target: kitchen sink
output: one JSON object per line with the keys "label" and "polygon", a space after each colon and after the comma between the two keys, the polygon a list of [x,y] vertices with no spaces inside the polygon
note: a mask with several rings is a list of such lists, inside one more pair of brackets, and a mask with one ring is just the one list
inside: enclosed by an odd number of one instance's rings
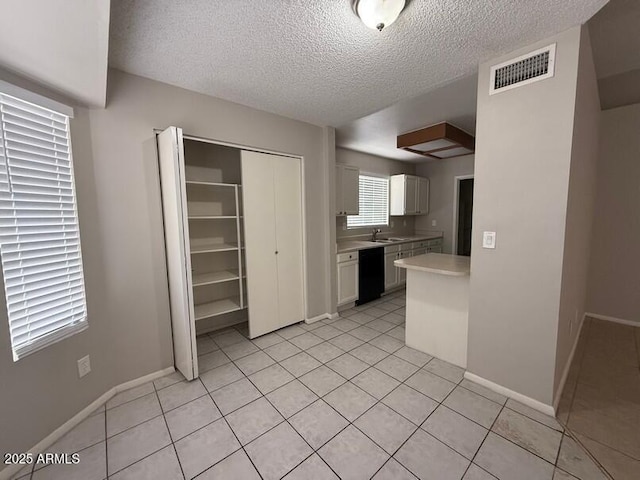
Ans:
{"label": "kitchen sink", "polygon": [[372,241],[375,243],[391,243],[395,241],[396,240],[390,239],[377,239]]}

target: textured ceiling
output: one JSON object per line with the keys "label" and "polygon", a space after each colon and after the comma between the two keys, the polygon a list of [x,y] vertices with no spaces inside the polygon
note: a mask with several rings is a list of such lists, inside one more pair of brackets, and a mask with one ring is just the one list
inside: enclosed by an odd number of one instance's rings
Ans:
{"label": "textured ceiling", "polygon": [[591,37],[598,79],[621,74],[634,70],[640,69],[640,0],[612,0],[588,22]]}
{"label": "textured ceiling", "polygon": [[402,99],[413,97],[475,72],[478,63],[586,21],[605,4],[607,0],[494,0],[490,1],[446,0],[411,0],[395,24],[380,33],[365,27],[353,13],[350,0],[113,0],[110,38],[110,65],[121,70],[315,124],[338,126],[386,107]]}
{"label": "textured ceiling", "polygon": [[477,85],[477,75],[473,74],[437,89],[413,98],[402,100],[389,107],[339,127],[336,132],[336,145],[341,147],[389,158],[419,162],[425,162],[428,158],[396,148],[397,135],[437,123],[446,121],[470,133],[475,134]]}

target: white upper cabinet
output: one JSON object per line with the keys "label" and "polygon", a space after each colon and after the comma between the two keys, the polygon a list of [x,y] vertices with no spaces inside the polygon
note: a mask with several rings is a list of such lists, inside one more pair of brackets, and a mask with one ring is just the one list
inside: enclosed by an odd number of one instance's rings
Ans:
{"label": "white upper cabinet", "polygon": [[420,215],[424,215],[428,214],[429,210],[429,179],[422,177],[418,177],[418,188],[416,196],[417,202],[417,209],[416,214]]}
{"label": "white upper cabinet", "polygon": [[336,216],[355,215],[359,215],[359,168],[347,165],[336,164],[335,172],[336,178]]}
{"label": "white upper cabinet", "polygon": [[428,178],[402,174],[390,176],[390,215],[394,216],[413,215],[427,215],[429,208],[429,182]]}

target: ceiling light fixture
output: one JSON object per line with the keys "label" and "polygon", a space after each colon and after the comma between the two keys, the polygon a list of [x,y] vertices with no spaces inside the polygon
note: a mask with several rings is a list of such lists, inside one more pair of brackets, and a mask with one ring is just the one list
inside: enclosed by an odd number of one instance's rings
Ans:
{"label": "ceiling light fixture", "polygon": [[398,17],[402,11],[405,5],[405,0],[353,0],[353,9],[367,27],[381,31],[386,27],[392,24]]}

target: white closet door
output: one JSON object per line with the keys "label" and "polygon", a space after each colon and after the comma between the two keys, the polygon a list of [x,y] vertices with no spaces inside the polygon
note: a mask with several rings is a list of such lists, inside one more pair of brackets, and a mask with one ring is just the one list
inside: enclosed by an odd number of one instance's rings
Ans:
{"label": "white closet door", "polygon": [[272,156],[255,152],[242,151],[241,157],[244,228],[247,286],[247,296],[249,312],[249,333],[251,338],[267,333],[280,328],[278,309],[277,255],[275,211],[275,198],[274,175]]}
{"label": "white closet door", "polygon": [[184,150],[183,145],[182,130],[175,127],[170,127],[157,136],[162,193],[163,212],[165,228],[165,237],[170,295],[170,308],[173,336],[175,366],[188,381],[198,377],[197,356],[193,302],[191,297],[192,285],[188,224],[186,206]]}
{"label": "white closet door", "polygon": [[304,310],[303,245],[302,200],[301,183],[302,179],[300,159],[295,158],[271,155],[274,175],[275,195],[275,219],[276,229],[278,290],[279,310],[279,328],[304,320]]}

